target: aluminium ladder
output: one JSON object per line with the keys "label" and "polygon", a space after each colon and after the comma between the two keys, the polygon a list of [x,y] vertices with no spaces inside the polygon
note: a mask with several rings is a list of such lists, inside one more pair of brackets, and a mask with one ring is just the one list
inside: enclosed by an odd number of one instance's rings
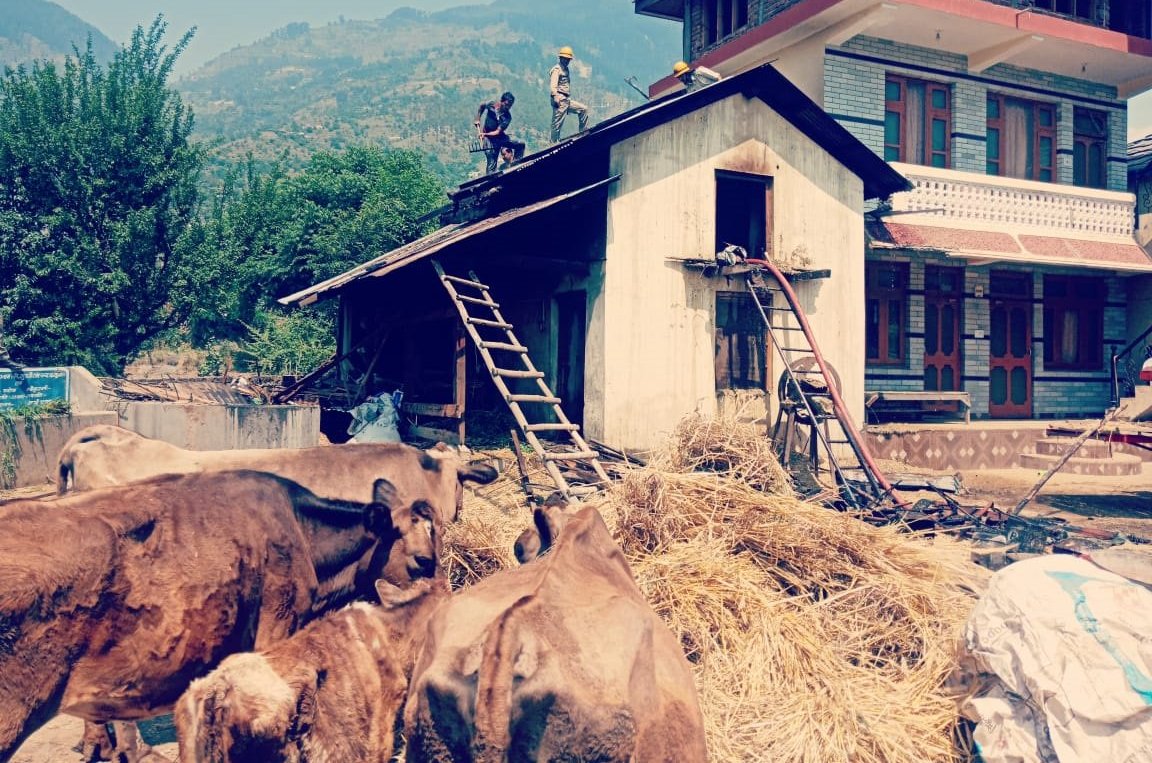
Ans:
{"label": "aluminium ladder", "polygon": [[[455,304],[468,334],[491,375],[494,383],[528,442],[541,458],[547,471],[560,491],[569,497],[593,493],[610,483],[608,476],[594,451],[579,433],[580,426],[569,421],[561,406],[562,399],[554,395],[544,379],[544,373],[536,369],[528,354],[528,350],[515,335],[513,325],[502,316],[497,302],[492,299],[489,289],[472,271],[464,278],[446,274],[440,263],[433,258],[432,263],[443,285]],[[571,485],[558,466],[558,462],[578,462],[586,464],[596,475],[598,482],[590,485]],[[522,406],[525,402],[550,406],[556,421],[529,422]],[[547,449],[539,436],[541,432],[551,432],[567,438],[574,450]],[[534,380],[539,390],[528,394],[515,392],[509,387],[509,380]],[[518,357],[520,368],[510,368],[507,362],[497,363],[493,353],[500,353],[501,358],[512,356]],[[483,337],[481,332],[502,334],[496,340]],[[486,316],[476,317],[469,312],[469,306]]]}
{"label": "aluminium ladder", "polygon": [[[810,442],[814,476],[819,474],[823,457],[844,501],[854,509],[866,509],[883,500],[892,500],[892,486],[876,465],[863,442],[841,397],[834,374],[821,355],[805,315],[789,282],[775,264],[767,260],[746,260],[755,267],[746,276],[748,287],[766,328],[771,342],[784,366],[781,390],[788,390],[795,399],[793,415],[804,417],[812,430]],[[787,469],[790,457],[790,437],[786,437],[782,460]],[[829,398],[831,411],[812,403],[822,397]],[[849,480],[848,471],[863,472],[864,482]],[[777,306],[774,297],[782,294],[786,306]],[[789,404],[782,392],[779,403],[782,407]],[[766,283],[765,274],[769,275],[774,284]],[[805,383],[813,378],[818,384]],[[833,433],[831,423],[840,434]],[[856,461],[854,465],[843,461]],[[811,390],[820,385],[819,391]]]}

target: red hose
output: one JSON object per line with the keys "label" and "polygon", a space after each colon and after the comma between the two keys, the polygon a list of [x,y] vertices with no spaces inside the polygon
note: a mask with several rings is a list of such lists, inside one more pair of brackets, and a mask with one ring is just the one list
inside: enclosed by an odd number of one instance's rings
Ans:
{"label": "red hose", "polygon": [[894,491],[894,487],[885,476],[860,438],[850,414],[835,384],[829,369],[816,343],[810,326],[804,313],[799,307],[796,295],[783,273],[770,261],[762,259],[746,259],[745,263],[763,268],[773,275],[779,284],[811,347],[813,355],[822,374],[826,380],[836,414],[862,462],[871,472],[880,488],[889,494]]}

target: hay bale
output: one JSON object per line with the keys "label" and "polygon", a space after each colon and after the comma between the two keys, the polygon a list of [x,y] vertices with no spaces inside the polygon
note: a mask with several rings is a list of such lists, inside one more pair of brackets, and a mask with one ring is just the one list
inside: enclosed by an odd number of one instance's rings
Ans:
{"label": "hay bale", "polygon": [[[649,467],[630,472],[595,503],[626,555],[644,595],[680,640],[696,674],[713,761],[751,760],[886,763],[957,760],[961,755],[953,741],[958,721],[955,691],[945,683],[955,667],[957,638],[987,572],[971,564],[967,546],[944,539],[927,540],[890,527],[876,528],[851,516],[796,499],[764,436],[752,430],[693,417],[680,425],[665,451],[654,455]],[[514,472],[467,497],[462,522],[445,533],[454,581],[462,586],[514,563],[511,544],[531,520]]]}

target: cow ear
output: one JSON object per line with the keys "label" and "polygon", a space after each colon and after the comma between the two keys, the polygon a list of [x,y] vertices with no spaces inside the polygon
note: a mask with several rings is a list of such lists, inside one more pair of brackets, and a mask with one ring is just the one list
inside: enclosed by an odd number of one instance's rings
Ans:
{"label": "cow ear", "polygon": [[388,505],[374,502],[365,506],[364,526],[367,533],[381,539],[387,538],[395,532],[392,516],[392,511]]}
{"label": "cow ear", "polygon": [[534,511],[534,522],[540,538],[540,545],[539,554],[545,553],[558,541],[565,519],[559,507],[546,505]]}
{"label": "cow ear", "polygon": [[379,478],[374,482],[373,489],[373,502],[392,507],[397,503],[397,491],[394,485],[388,480],[384,478]]}
{"label": "cow ear", "polygon": [[426,501],[419,500],[412,504],[411,510],[415,516],[430,522],[435,522],[437,516],[434,507]]}
{"label": "cow ear", "polygon": [[473,481],[479,484],[488,484],[492,482],[499,476],[499,472],[487,461],[481,460],[466,463],[461,465],[458,470],[458,480],[462,483],[469,481]]}

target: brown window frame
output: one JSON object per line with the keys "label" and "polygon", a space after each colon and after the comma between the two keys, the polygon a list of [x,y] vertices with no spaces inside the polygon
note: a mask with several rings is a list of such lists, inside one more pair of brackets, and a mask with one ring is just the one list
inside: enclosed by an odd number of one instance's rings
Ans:
{"label": "brown window frame", "polygon": [[744,29],[749,26],[749,0],[702,0],[701,6],[703,13],[705,46],[711,46]]}
{"label": "brown window frame", "polygon": [[[991,140],[987,137],[993,130],[997,131],[998,156],[994,157],[989,153],[986,159],[986,174],[990,175],[1003,176],[1003,157],[1006,103],[1010,101],[1031,106],[1033,126],[1031,137],[1032,141],[1031,161],[1032,167],[1031,176],[1017,179],[1033,180],[1044,182],[1057,182],[1056,169],[1057,137],[1057,110],[1055,104],[1019,98],[998,93],[989,93],[986,103],[997,102],[997,115],[992,117],[990,105],[986,109],[986,143],[991,147]],[[1050,139],[1050,164],[1042,165],[1042,143],[1045,138]],[[1044,113],[1049,116],[1049,125],[1042,125]],[[1046,172],[1049,177],[1042,177]]]}
{"label": "brown window frame", "polygon": [[[1073,144],[1073,184],[1080,187],[1107,189],[1107,157],[1109,134],[1108,116],[1106,112],[1078,107],[1074,107]],[[1094,167],[1091,160],[1094,150],[1099,157],[1098,162]]]}
{"label": "brown window frame", "polygon": [[717,291],[715,295],[715,350],[714,359],[716,392],[724,390],[755,389],[767,392],[771,371],[771,360],[767,328],[751,294],[741,291]]}
{"label": "brown window frame", "polygon": [[[1045,370],[1102,370],[1104,366],[1104,316],[1107,287],[1105,279],[1079,276],[1045,275],[1044,280],[1043,319],[1043,353]],[[1078,334],[1076,341],[1077,359],[1070,361],[1056,358],[1056,348],[1064,346],[1066,319],[1068,314],[1075,314]]]}
{"label": "brown window frame", "polygon": [[[885,130],[884,157],[886,161],[895,161],[950,169],[952,165],[951,145],[952,113],[951,89],[948,84],[898,75],[888,74],[885,81]],[[922,86],[924,90],[923,112],[920,116],[923,152],[923,158],[909,156],[909,145],[908,134],[912,120],[908,119],[908,90],[910,85]],[[938,120],[944,122],[943,149],[933,148],[933,127]],[[898,115],[899,125],[894,141],[888,130],[888,114]],[[943,108],[932,105],[934,93],[942,93],[945,104]],[[893,84],[899,91],[896,99],[889,98],[890,88]],[[941,163],[933,161],[939,156]]]}
{"label": "brown window frame", "polygon": [[[905,366],[908,360],[907,339],[910,264],[906,262],[868,262],[866,266],[866,291],[865,346],[866,364],[874,366]],[[898,333],[897,344],[898,356],[891,355],[890,332],[892,323],[891,306],[897,301],[901,306],[897,327]],[[880,285],[889,280],[881,275],[885,270],[899,273],[897,286]],[[875,349],[873,353],[871,337],[874,325],[876,334]],[[875,302],[875,323],[872,319]]]}

